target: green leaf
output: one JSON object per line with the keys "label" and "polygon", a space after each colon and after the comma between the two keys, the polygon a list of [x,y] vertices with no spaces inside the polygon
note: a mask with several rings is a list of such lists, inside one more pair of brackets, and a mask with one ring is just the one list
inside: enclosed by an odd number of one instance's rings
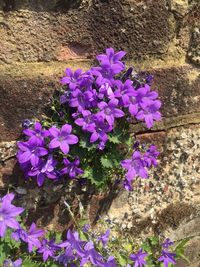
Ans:
{"label": "green leaf", "polygon": [[191,238],[190,237],[185,239],[184,239],[179,242],[175,249],[176,256],[179,258],[181,258],[188,262],[189,264],[189,262],[188,258],[184,255],[185,253],[185,246],[187,243]]}
{"label": "green leaf", "polygon": [[131,252],[133,248],[131,244],[129,242],[128,244],[124,244],[123,247],[127,252]]}
{"label": "green leaf", "polygon": [[152,249],[150,245],[146,242],[141,245],[141,246],[143,249],[144,250],[149,253],[153,252],[152,251]]}
{"label": "green leaf", "polygon": [[29,266],[34,267],[42,267],[42,264],[34,261],[29,257],[27,257],[23,262],[22,267],[31,267]]}
{"label": "green leaf", "polygon": [[104,168],[112,168],[113,166],[113,162],[111,158],[107,158],[109,157],[107,155],[103,155],[105,156],[102,156],[100,160],[101,160],[101,163]]}
{"label": "green leaf", "polygon": [[150,241],[152,246],[153,245],[154,246],[158,244],[159,242],[159,238],[155,236],[150,237],[148,238]]}
{"label": "green leaf", "polygon": [[112,143],[116,144],[120,144],[121,142],[119,137],[121,136],[115,135],[109,135],[109,141]]}
{"label": "green leaf", "polygon": [[118,261],[121,266],[125,266],[127,264],[127,260],[125,256],[123,255],[118,254],[117,257]]}

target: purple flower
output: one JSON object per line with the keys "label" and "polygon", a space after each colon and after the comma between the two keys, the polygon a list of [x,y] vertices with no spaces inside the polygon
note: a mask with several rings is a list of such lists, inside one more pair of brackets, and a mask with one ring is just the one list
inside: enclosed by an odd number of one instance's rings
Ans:
{"label": "purple flower", "polygon": [[32,167],[28,172],[28,176],[34,177],[35,175],[37,178],[37,182],[38,186],[42,186],[46,177],[50,179],[57,179],[58,177],[58,176],[55,170],[55,165],[56,167],[57,162],[58,161],[54,160],[52,155],[49,155],[47,160],[40,160],[40,161],[37,167]]}
{"label": "purple flower", "polygon": [[22,127],[25,129],[29,128],[33,123],[31,120],[27,119],[26,119],[22,121]]}
{"label": "purple flower", "polygon": [[59,256],[55,257],[55,260],[64,265],[64,267],[68,267],[69,266],[68,264],[72,262],[74,259],[75,261],[75,256],[73,254],[73,249],[71,245],[69,244],[71,243],[66,243],[65,246],[66,250],[65,248],[65,253],[60,254]]}
{"label": "purple flower", "polygon": [[107,83],[101,85],[99,89],[99,93],[98,95],[99,99],[104,99],[102,98],[106,97],[110,99],[114,98],[115,96],[113,91],[109,83],[105,82]]}
{"label": "purple flower", "polygon": [[33,130],[31,129],[26,129],[22,132],[26,135],[30,137],[34,137],[33,136],[39,139],[39,141],[44,139],[42,138],[44,137],[48,137],[48,132],[47,130],[43,130],[42,127],[42,125],[38,122],[37,121],[34,125],[34,129]]}
{"label": "purple flower", "polygon": [[25,242],[26,242],[27,238],[27,234],[25,230],[24,229],[20,227],[20,228],[16,230],[16,231],[11,234],[11,236],[15,241],[19,242],[21,240]]}
{"label": "purple flower", "polygon": [[175,243],[168,238],[162,243],[162,247],[166,249],[167,249]]}
{"label": "purple flower", "polygon": [[78,118],[74,121],[78,126],[83,127],[81,128],[85,131],[93,131],[95,128],[94,116],[91,112],[87,110],[83,110],[82,113],[83,118]]}
{"label": "purple flower", "polygon": [[131,181],[126,180],[124,181],[123,182],[123,187],[128,191],[132,191],[133,189],[133,187]]}
{"label": "purple flower", "polygon": [[144,103],[150,100],[155,100],[158,96],[157,92],[153,91],[150,91],[150,86],[147,84],[143,85],[145,86],[139,88],[136,90],[129,90],[128,94],[129,96],[129,111],[132,116],[135,116],[138,112]]}
{"label": "purple flower", "polygon": [[159,257],[158,261],[163,262],[164,266],[164,267],[168,267],[170,263],[175,264],[176,264],[175,258],[176,254],[174,253],[168,252],[170,251],[162,250],[162,251],[161,257]]}
{"label": "purple flower", "polygon": [[68,67],[65,71],[66,76],[62,78],[60,82],[64,85],[69,85],[69,88],[72,90],[76,89],[77,85],[77,83],[81,75],[82,71],[81,69],[76,70],[73,74],[72,70],[69,68]]}
{"label": "purple flower", "polygon": [[61,174],[63,175],[64,174],[68,174],[70,178],[74,178],[79,175],[83,174],[85,172],[81,169],[77,167],[80,165],[80,161],[78,157],[72,162],[71,162],[67,159],[65,159],[63,160],[64,164],[66,167],[61,170]]}
{"label": "purple flower", "polygon": [[106,54],[101,54],[96,57],[100,64],[100,67],[96,67],[92,69],[97,76],[99,76],[97,80],[97,84],[102,84],[106,82],[110,83],[110,80],[117,74],[124,70],[125,68],[124,64],[120,61],[125,55],[126,54],[124,51],[120,51],[116,53],[115,52],[113,48],[109,48],[107,49],[106,50]]}
{"label": "purple flower", "polygon": [[20,164],[22,164],[30,161],[33,167],[35,167],[38,165],[40,157],[47,155],[48,153],[47,149],[44,148],[43,145],[42,141],[37,138],[34,137],[30,139],[26,142],[19,142],[17,143],[19,150],[17,154],[17,157]]}
{"label": "purple flower", "polygon": [[106,260],[108,261],[101,266],[105,267],[117,267],[116,261],[115,260],[113,256],[109,256],[108,260]]}
{"label": "purple flower", "polygon": [[122,161],[121,163],[122,167],[128,170],[126,177],[127,181],[131,182],[136,176],[139,176],[143,178],[147,178],[148,176],[148,174],[146,168],[145,169],[146,165],[144,159],[143,159],[141,154],[139,151],[135,151],[133,154],[131,159],[127,159]]}
{"label": "purple flower", "polygon": [[91,241],[90,241],[85,245],[84,250],[84,255],[82,257],[80,264],[80,266],[82,266],[88,262],[92,263],[94,266],[98,266],[102,263],[103,257],[96,251],[94,247],[94,243]]}
{"label": "purple flower", "polygon": [[158,121],[161,119],[161,115],[159,111],[157,110],[159,110],[161,106],[161,102],[159,100],[155,100],[155,101],[149,99],[145,99],[141,105],[141,106],[143,110],[141,110],[137,113],[136,118],[137,119],[143,121],[145,121],[147,128],[151,128],[153,126],[154,120],[157,121]]}
{"label": "purple flower", "polygon": [[13,262],[9,259],[5,260],[3,264],[3,267],[21,267],[22,263],[22,259],[21,258],[17,259],[17,260]]}
{"label": "purple flower", "polygon": [[12,234],[12,238],[16,240],[17,241],[21,240],[20,239],[26,243],[28,243],[28,249],[29,253],[32,252],[34,247],[39,248],[41,247],[41,243],[38,238],[44,235],[45,230],[36,229],[36,227],[35,223],[32,223],[28,232],[27,232],[23,229],[22,228],[17,230],[17,231]]}
{"label": "purple flower", "polygon": [[93,130],[88,129],[89,132],[92,132],[92,134],[90,138],[90,142],[93,143],[97,141],[99,139],[101,142],[101,146],[104,146],[106,142],[108,139],[107,133],[111,131],[112,131],[113,127],[109,125],[109,124],[104,121],[103,117],[99,116],[96,116],[95,121],[94,119],[95,125],[95,129]]}
{"label": "purple flower", "polygon": [[85,109],[92,107],[95,107],[96,105],[97,94],[96,90],[90,90],[84,91],[84,92],[79,89],[75,89],[72,93],[70,97],[69,104],[70,107],[77,107],[80,112]]}
{"label": "purple flower", "polygon": [[135,265],[134,263],[134,267],[141,267],[145,265],[146,265],[146,261],[144,259],[148,254],[142,251],[144,250],[141,249],[137,252],[139,253],[133,254],[131,254],[130,257],[131,260],[134,261]]}
{"label": "purple flower", "polygon": [[70,249],[68,248],[74,249],[79,256],[84,255],[84,250],[83,252],[82,245],[86,242],[84,242],[79,239],[79,236],[78,232],[73,232],[69,229],[67,233],[67,240],[59,244],[58,246],[62,248],[66,248]]}
{"label": "purple flower", "polygon": [[129,106],[130,102],[130,97],[136,95],[136,91],[134,89],[132,85],[132,81],[130,80],[126,80],[123,84],[121,80],[118,80],[114,82],[117,87],[117,91],[116,89],[114,93],[115,97],[116,97],[120,99],[119,103],[121,107],[122,106],[125,107]]}
{"label": "purple flower", "polygon": [[149,168],[153,165],[155,168],[157,165],[157,157],[158,157],[160,153],[157,151],[157,147],[153,145],[152,144],[144,155],[144,159],[146,163],[148,168]]}
{"label": "purple flower", "polygon": [[9,227],[13,229],[17,229],[21,227],[20,226],[16,219],[16,217],[24,211],[24,209],[20,207],[17,207],[11,204],[11,203],[14,198],[14,194],[11,193],[4,196],[4,197],[0,199],[0,237],[4,237],[7,227]]}
{"label": "purple flower", "polygon": [[53,138],[49,144],[49,148],[52,149],[59,147],[65,155],[66,154],[69,152],[69,144],[76,144],[78,141],[78,137],[70,134],[72,130],[72,126],[68,124],[66,124],[62,126],[61,130],[60,130],[54,126],[49,129],[49,131],[52,137]]}
{"label": "purple flower", "polygon": [[82,228],[82,231],[85,233],[87,233],[90,228],[90,225],[89,224],[85,224]]}
{"label": "purple flower", "polygon": [[49,257],[53,257],[56,251],[60,249],[57,245],[56,247],[55,240],[52,240],[48,241],[47,239],[43,239],[41,243],[41,246],[37,252],[43,254],[43,261],[45,262],[47,261]]}
{"label": "purple flower", "polygon": [[98,238],[98,241],[101,241],[103,245],[103,246],[107,246],[106,245],[109,239],[110,233],[110,229],[108,229],[105,233]]}
{"label": "purple flower", "polygon": [[114,123],[114,119],[116,118],[120,118],[124,116],[124,112],[121,110],[117,108],[119,101],[116,99],[111,99],[108,104],[105,102],[100,102],[98,105],[98,106],[100,109],[99,115],[103,117],[102,118],[107,120],[108,123],[111,127]]}

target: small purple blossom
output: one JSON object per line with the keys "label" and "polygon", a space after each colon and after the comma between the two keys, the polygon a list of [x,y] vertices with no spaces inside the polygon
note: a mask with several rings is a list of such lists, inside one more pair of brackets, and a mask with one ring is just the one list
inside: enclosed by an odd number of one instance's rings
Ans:
{"label": "small purple blossom", "polygon": [[102,245],[105,246],[106,246],[107,243],[109,239],[110,233],[110,229],[108,229],[105,233],[98,238],[98,241],[102,242]]}
{"label": "small purple blossom", "polygon": [[[71,263],[73,263],[71,262],[75,260],[74,252],[73,254],[73,248],[70,244],[69,242],[65,244],[65,252],[56,257],[55,256],[55,260],[64,265],[64,267],[68,267],[70,262]],[[70,266],[72,266],[71,264]]]}
{"label": "small purple blossom", "polygon": [[34,125],[33,129],[25,129],[23,132],[26,136],[38,138],[40,143],[40,140],[43,140],[43,137],[48,137],[48,135],[49,135],[47,130],[43,130],[42,125],[38,122],[37,121]]}
{"label": "small purple blossom", "polygon": [[125,55],[126,54],[124,51],[120,51],[116,53],[115,52],[113,48],[109,48],[107,49],[106,50],[106,54],[101,54],[96,57],[100,64],[100,66],[92,69],[94,74],[98,76],[98,78],[96,82],[101,85],[106,82],[110,84],[114,76],[124,70],[125,68],[124,64],[120,61]]}
{"label": "small purple blossom", "polygon": [[145,99],[145,101],[141,104],[142,110],[139,111],[136,116],[136,119],[143,121],[145,121],[147,128],[151,128],[153,126],[154,122],[154,121],[158,121],[161,119],[161,115],[159,111],[157,110],[159,110],[161,106],[161,102],[159,100],[155,100]]}
{"label": "small purple blossom", "polygon": [[148,168],[149,168],[153,165],[155,167],[156,167],[158,163],[157,162],[157,158],[159,155],[160,154],[155,145],[151,145],[147,151],[144,155],[144,159]]}
{"label": "small purple blossom", "polygon": [[90,225],[89,224],[85,224],[82,228],[82,230],[85,234],[86,233],[89,231],[90,227]]}
{"label": "small purple blossom", "polygon": [[18,229],[21,227],[16,219],[16,217],[24,211],[24,209],[20,207],[17,207],[12,204],[11,203],[14,198],[14,194],[11,193],[4,196],[4,197],[0,199],[0,237],[4,237],[7,227],[9,227],[13,229]]}
{"label": "small purple blossom", "polygon": [[107,133],[111,131],[112,131],[113,127],[106,122],[104,120],[102,116],[96,116],[95,121],[94,119],[95,125],[95,129],[93,130],[88,129],[89,132],[92,132],[92,134],[90,138],[90,142],[93,143],[97,141],[98,140],[100,140],[101,144],[101,146],[104,146],[108,139]]}
{"label": "small purple blossom", "polygon": [[168,248],[174,244],[175,243],[168,238],[162,243],[162,247],[166,249],[170,249]]}
{"label": "small purple blossom", "polygon": [[109,256],[108,260],[106,260],[108,261],[101,266],[105,267],[117,267],[117,265],[114,257],[113,256]]}
{"label": "small purple blossom", "polygon": [[73,232],[69,229],[67,233],[67,237],[66,241],[65,241],[57,245],[62,248],[66,248],[76,250],[76,253],[80,256],[84,254],[84,252],[82,246],[85,242],[84,242],[81,240],[80,240],[78,232]]}
{"label": "small purple blossom", "polygon": [[65,166],[61,171],[61,174],[64,175],[64,174],[68,174],[70,178],[74,178],[78,176],[79,175],[81,175],[85,172],[77,166],[81,165],[80,164],[80,161],[78,157],[72,162],[71,163],[68,159],[64,159],[63,161]]}
{"label": "small purple blossom", "polygon": [[83,118],[82,116],[82,118],[78,118],[74,121],[78,126],[82,127],[83,131],[93,131],[95,128],[94,116],[91,112],[87,110],[83,110],[82,113]]}
{"label": "small purple blossom", "polygon": [[54,126],[49,129],[49,131],[52,137],[52,139],[49,144],[49,148],[52,149],[56,149],[54,148],[60,147],[61,151],[65,154],[67,154],[69,151],[69,145],[74,144],[76,144],[78,141],[78,137],[74,135],[70,134],[72,130],[72,126],[68,124],[66,124],[62,126],[61,130],[57,128]]}
{"label": "small purple blossom", "polygon": [[18,160],[20,164],[26,163],[30,161],[31,165],[35,167],[36,166],[38,165],[40,157],[44,156],[48,154],[48,150],[42,146],[44,145],[41,140],[38,139],[33,137],[26,142],[18,142],[17,145],[19,149],[17,155]]}
{"label": "small purple blossom", "polygon": [[108,104],[105,102],[100,102],[98,105],[101,111],[99,113],[100,116],[107,121],[110,126],[113,126],[115,118],[120,118],[124,116],[125,115],[123,111],[117,108],[119,101],[116,99],[111,99]]}
{"label": "small purple blossom", "polygon": [[45,262],[47,261],[49,257],[53,257],[56,251],[60,249],[55,243],[55,240],[52,240],[48,241],[47,239],[43,239],[41,242],[41,246],[38,250],[38,254],[39,253],[43,254],[43,261]]}
{"label": "small purple blossom", "polygon": [[65,71],[66,76],[64,77],[60,80],[61,84],[66,85],[68,85],[71,90],[72,90],[76,89],[78,81],[81,75],[82,71],[81,69],[76,70],[73,74],[73,71],[69,68],[68,67]]}
{"label": "small purple blossom", "polygon": [[33,125],[33,122],[32,121],[28,119],[24,119],[22,122],[22,127],[23,129],[27,129]]}
{"label": "small purple blossom", "polygon": [[104,99],[102,98],[106,97],[110,99],[114,98],[115,96],[112,88],[109,83],[105,82],[107,83],[102,84],[99,89],[99,93],[98,95],[99,99]]}
{"label": "small purple blossom", "polygon": [[130,258],[133,262],[134,260],[134,267],[141,267],[146,265],[147,264],[145,260],[145,258],[148,254],[141,249],[137,252],[139,253],[132,254],[131,253]]}
{"label": "small purple blossom", "polygon": [[28,249],[29,253],[32,252],[34,247],[38,249],[39,248],[41,247],[41,243],[39,239],[38,238],[44,235],[45,231],[44,230],[36,229],[36,224],[34,223],[32,223],[28,232],[27,232],[23,229],[22,228],[17,230],[16,232],[12,233],[12,238],[16,240],[17,241],[21,240],[28,244]]}
{"label": "small purple blossom", "polygon": [[40,161],[37,167],[32,167],[28,172],[28,176],[35,177],[37,178],[37,182],[38,186],[42,186],[46,177],[50,179],[57,179],[58,177],[57,173],[55,169],[57,162],[58,161],[54,160],[52,155],[50,154],[47,159],[48,160],[40,160]]}
{"label": "small purple blossom", "polygon": [[176,264],[176,262],[175,258],[176,254],[174,253],[172,253],[166,250],[162,250],[162,253],[158,260],[158,261],[163,262],[164,266],[164,267],[168,267],[170,263],[175,264]]}
{"label": "small purple blossom", "polygon": [[124,82],[123,84],[121,80],[117,80],[116,79],[115,84],[117,87],[117,89],[114,93],[115,97],[119,99],[119,105],[124,107],[128,107],[131,103],[130,102],[130,97],[136,95],[136,93],[132,85],[132,81],[128,79]]}
{"label": "small purple blossom", "polygon": [[99,266],[99,264],[101,264],[103,260],[103,257],[96,251],[94,247],[94,243],[91,241],[90,241],[85,245],[84,250],[84,255],[82,257],[80,264],[80,266],[82,266],[86,264],[88,262],[92,263],[95,266]]}
{"label": "small purple blossom", "polygon": [[121,162],[121,166],[127,170],[126,178],[128,181],[132,181],[136,176],[139,176],[143,178],[147,178],[148,176],[147,170],[146,169],[146,165],[144,160],[140,152],[139,151],[135,151],[133,154],[131,159],[128,159],[124,160]]}
{"label": "small purple blossom", "polygon": [[9,259],[5,260],[3,264],[3,267],[21,267],[22,265],[22,259],[20,258],[15,261],[14,262]]}
{"label": "small purple blossom", "polygon": [[97,93],[95,89],[91,89],[86,91],[82,91],[79,89],[75,89],[71,94],[69,100],[69,106],[72,107],[77,108],[79,112],[80,112],[85,109],[91,108],[96,106]]}

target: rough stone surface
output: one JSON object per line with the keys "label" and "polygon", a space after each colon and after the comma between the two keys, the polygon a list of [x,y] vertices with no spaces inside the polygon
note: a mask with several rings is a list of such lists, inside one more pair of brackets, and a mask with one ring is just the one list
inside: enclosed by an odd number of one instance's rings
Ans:
{"label": "rough stone surface", "polygon": [[158,88],[159,94],[162,101],[162,113],[164,117],[176,116],[190,113],[194,113],[200,111],[200,104],[199,106],[200,98],[200,71],[191,67],[187,66],[185,67],[173,68],[167,68],[157,69],[153,71],[155,80],[154,85],[155,88]]}
{"label": "rough stone surface", "polygon": [[41,77],[37,77],[39,78],[26,80],[25,78],[17,79],[0,79],[0,96],[1,94],[0,103],[0,126],[1,132],[0,141],[10,141],[20,137],[21,127],[22,120],[27,118],[31,119],[35,117],[40,117],[43,109],[56,86],[54,81],[47,80]]}
{"label": "rough stone surface", "polygon": [[[65,13],[56,13],[51,11],[51,7],[55,1],[50,1],[50,10],[46,10],[46,4],[43,5],[43,9],[40,8],[42,0],[39,5],[35,4],[30,5],[28,11],[26,3],[17,4],[13,12],[1,12],[0,17],[0,34],[5,37],[0,40],[0,63],[29,62],[59,60],[66,60],[72,58],[86,58],[97,51],[101,51],[107,47],[112,46],[117,49],[121,48],[125,49],[130,57],[143,57],[149,55],[161,54],[166,52],[170,41],[173,35],[173,29],[171,21],[171,15],[167,8],[164,0],[145,0],[141,1],[125,0],[104,1],[96,0],[90,3],[86,2],[80,9],[70,9]],[[32,5],[37,9],[46,11],[39,12],[33,11]]]}
{"label": "rough stone surface", "polygon": [[193,30],[191,40],[191,44],[188,52],[188,56],[190,60],[194,63],[198,65],[200,65],[200,25],[199,23],[199,27],[195,27]]}

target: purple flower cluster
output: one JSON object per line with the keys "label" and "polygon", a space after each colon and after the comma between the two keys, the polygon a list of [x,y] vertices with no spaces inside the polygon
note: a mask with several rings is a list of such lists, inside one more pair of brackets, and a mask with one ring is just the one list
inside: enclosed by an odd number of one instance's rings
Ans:
{"label": "purple flower cluster", "polygon": [[[7,225],[8,226],[15,230],[11,235],[12,238],[18,242],[24,242],[28,247],[28,252],[30,253],[34,251],[42,255],[43,262],[46,262],[49,258],[65,267],[70,266],[83,266],[88,263],[93,266],[106,267],[117,267],[117,262],[113,256],[102,256],[97,248],[101,245],[105,249],[109,240],[110,234],[110,229],[97,238],[96,242],[89,240],[81,239],[78,232],[70,230],[67,231],[66,239],[62,242],[56,243],[54,239],[47,239],[44,237],[45,231],[37,228],[34,222],[32,223],[28,231],[20,226],[15,217],[23,212],[23,208],[13,206],[11,203],[14,197],[13,193],[5,195],[1,200],[1,208],[0,212],[1,224],[1,237],[4,237]],[[168,267],[169,263],[176,264],[175,258],[176,254],[169,251],[169,247],[174,244],[168,238],[162,245],[163,249],[158,261],[163,262],[164,266]],[[134,267],[142,267],[147,264],[146,259],[149,255],[141,249],[136,253],[130,255],[130,260],[134,262]],[[13,262],[8,258],[4,263],[3,267],[11,266],[14,267],[20,267],[22,263],[21,258]],[[89,224],[85,226],[87,232],[89,228]],[[126,267],[130,267],[129,263]]]}
{"label": "purple flower cluster", "polygon": [[107,48],[105,54],[101,54],[96,57],[100,65],[85,72],[79,69],[74,72],[68,68],[65,72],[66,76],[61,79],[61,83],[67,86],[67,90],[63,94],[60,99],[60,104],[67,104],[74,112],[72,116],[76,125],[80,126],[84,132],[91,134],[90,141],[91,143],[98,142],[98,148],[103,150],[108,139],[108,133],[112,131],[114,128],[116,120],[125,116],[133,116],[136,120],[143,121],[149,129],[153,126],[154,122],[160,120],[161,116],[159,110],[161,106],[161,102],[157,99],[158,95],[156,91],[151,91],[149,84],[145,84],[138,88],[134,88],[132,80],[127,78],[122,80],[123,73],[125,69],[125,64],[120,60],[127,54],[123,51],[115,52],[113,48]]}
{"label": "purple flower cluster", "polygon": [[70,145],[76,144],[78,141],[78,137],[72,134],[71,135],[72,129],[71,125],[67,124],[63,125],[61,129],[60,129],[55,126],[53,126],[47,130],[43,128],[39,122],[36,122],[33,127],[33,129],[29,128],[25,129],[23,132],[25,135],[27,140],[24,142],[18,142],[18,151],[17,155],[18,161],[20,165],[24,171],[26,177],[32,177],[36,178],[38,186],[42,186],[46,178],[50,179],[55,180],[59,179],[61,175],[67,174],[69,177],[74,178],[78,175],[84,173],[78,166],[80,162],[77,158],[71,163],[70,168],[66,169],[67,162],[70,162],[65,158],[63,161],[63,167],[58,167],[56,156],[58,153],[66,155],[68,154],[70,149]]}
{"label": "purple flower cluster", "polygon": [[[98,65],[85,72],[80,69],[73,72],[71,69],[67,68],[65,72],[65,76],[61,79],[61,83],[65,89],[60,98],[61,108],[67,107],[70,122],[72,119],[72,125],[66,123],[59,128],[55,124],[46,130],[38,121],[34,124],[26,119],[23,124],[26,141],[22,142],[18,142],[18,150],[17,157],[20,164],[25,173],[26,178],[31,177],[36,179],[38,186],[42,186],[46,179],[57,180],[63,175],[73,179],[79,176],[83,175],[83,170],[79,167],[80,161],[77,155],[69,155],[70,151],[70,146],[78,143],[79,139],[82,141],[81,136],[77,137],[76,135],[72,134],[72,130],[79,134],[82,129],[84,137],[88,138],[88,141],[100,150],[104,149],[111,133],[117,125],[117,121],[122,118],[126,121],[130,121],[130,116],[139,121],[144,121],[147,127],[151,128],[155,121],[161,120],[161,115],[159,111],[162,103],[158,99],[158,93],[151,90],[150,86],[152,80],[152,76],[143,77],[141,83],[139,82],[140,78],[133,75],[133,68],[125,69],[125,65],[122,60],[126,53],[123,51],[115,52],[113,48],[107,48],[105,53],[97,56]],[[147,168],[156,164],[156,155],[153,150],[153,146],[146,154],[141,156],[137,150],[131,160],[123,160],[122,165],[127,171],[125,189],[131,189],[131,182],[135,176],[139,176],[143,178],[147,178]],[[134,82],[136,78],[137,83]]]}
{"label": "purple flower cluster", "polygon": [[138,176],[145,179],[148,178],[148,168],[150,168],[153,166],[157,166],[157,158],[159,154],[156,147],[157,146],[151,145],[148,150],[144,153],[143,154],[138,150],[135,151],[132,155],[131,159],[126,159],[121,162],[121,166],[127,171],[126,175],[126,179],[124,183],[124,186],[126,190],[131,191],[132,189],[132,181]]}

